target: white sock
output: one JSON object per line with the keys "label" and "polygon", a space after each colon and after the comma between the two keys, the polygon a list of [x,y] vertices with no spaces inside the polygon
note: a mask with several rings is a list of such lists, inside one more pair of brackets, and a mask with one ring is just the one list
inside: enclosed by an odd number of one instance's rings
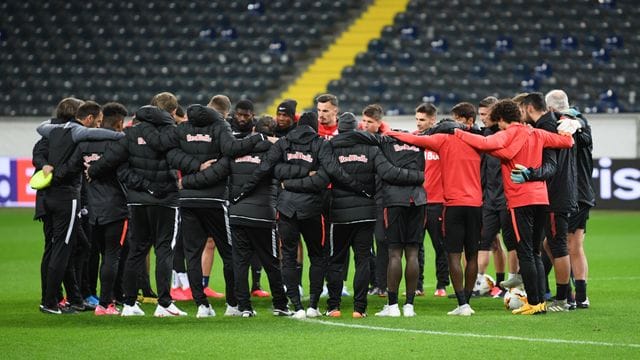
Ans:
{"label": "white sock", "polygon": [[512,279],[513,278],[518,274],[509,272],[508,275],[508,280]]}
{"label": "white sock", "polygon": [[190,288],[190,286],[187,274],[185,273],[178,273],[182,289],[185,290]]}
{"label": "white sock", "polygon": [[177,288],[181,286],[180,279],[178,273],[174,270],[172,270],[172,288]]}

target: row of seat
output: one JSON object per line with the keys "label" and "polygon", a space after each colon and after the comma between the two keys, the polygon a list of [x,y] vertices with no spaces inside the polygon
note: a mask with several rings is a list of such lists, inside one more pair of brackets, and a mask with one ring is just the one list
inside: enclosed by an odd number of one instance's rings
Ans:
{"label": "row of seat", "polygon": [[226,1],[195,0],[181,1],[131,0],[108,2],[71,0],[61,3],[25,0],[21,2],[1,2],[0,7],[0,95],[0,108],[7,114],[49,114],[52,103],[49,98],[54,94],[53,104],[62,96],[74,95],[84,98],[95,98],[102,102],[121,99],[130,107],[142,105],[154,94],[161,91],[173,91],[185,102],[206,102],[214,93],[225,93],[235,101],[247,97],[259,103],[267,103],[269,92],[283,85],[282,80],[292,77],[298,64],[309,59],[309,50],[322,47],[326,38],[330,37],[368,4],[357,0],[333,1],[326,0]]}
{"label": "row of seat", "polygon": [[[543,1],[463,0],[443,1],[411,0],[406,12],[397,14],[392,25],[385,27],[379,38],[370,41],[367,52],[358,54],[354,65],[343,69],[341,78],[330,82],[329,90],[338,93],[347,93],[340,107],[359,112],[364,101],[375,100],[393,111],[413,111],[413,106],[406,106],[423,94],[437,94],[425,97],[438,103],[449,104],[455,99],[476,101],[488,95],[510,96],[520,91],[545,91],[555,88],[564,88],[569,92],[574,103],[587,111],[639,111],[640,105],[635,100],[635,92],[640,84],[640,76],[636,75],[640,58],[640,29],[635,19],[640,10],[629,0],[603,3],[584,0]],[[617,94],[613,98],[602,95],[608,93]]]}

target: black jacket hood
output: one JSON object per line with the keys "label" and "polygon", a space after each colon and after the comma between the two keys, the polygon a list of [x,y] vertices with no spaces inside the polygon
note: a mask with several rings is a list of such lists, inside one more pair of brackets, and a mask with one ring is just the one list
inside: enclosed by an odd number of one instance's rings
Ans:
{"label": "black jacket hood", "polygon": [[137,110],[135,114],[135,118],[140,121],[150,123],[154,125],[171,125],[175,124],[175,121],[171,115],[166,111],[159,108],[155,106],[148,105],[142,107]]}
{"label": "black jacket hood", "polygon": [[305,125],[298,125],[285,136],[291,143],[302,144],[307,144],[311,142],[315,139],[318,138],[318,134],[309,126]]}
{"label": "black jacket hood", "polygon": [[196,104],[188,107],[187,112],[188,121],[194,126],[199,127],[204,127],[220,121],[225,121],[221,114],[214,110],[208,107],[202,105]]}
{"label": "black jacket hood", "polygon": [[426,135],[431,135],[442,132],[446,132],[449,129],[453,128],[457,128],[464,129],[464,126],[461,124],[452,119],[448,118],[444,118],[430,128],[426,130]]}
{"label": "black jacket hood", "polygon": [[354,130],[341,133],[333,137],[330,141],[333,147],[349,147],[357,144],[372,145],[378,146],[379,142],[377,138],[373,135],[367,132]]}

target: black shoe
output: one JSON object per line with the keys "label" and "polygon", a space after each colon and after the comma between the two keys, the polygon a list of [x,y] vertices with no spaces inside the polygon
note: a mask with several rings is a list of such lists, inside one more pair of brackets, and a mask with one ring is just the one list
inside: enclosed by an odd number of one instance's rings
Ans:
{"label": "black shoe", "polygon": [[62,312],[58,307],[52,308],[47,307],[43,305],[40,305],[40,312],[45,313],[43,314],[60,315],[62,314]]}
{"label": "black shoe", "polygon": [[251,310],[245,310],[241,312],[241,317],[246,318],[250,317],[254,317],[258,314],[255,311]]}
{"label": "black shoe", "polygon": [[590,305],[590,304],[588,297],[585,301],[581,302],[576,302],[576,308],[581,309],[588,309]]}
{"label": "black shoe", "polygon": [[274,308],[272,313],[273,313],[274,316],[282,316],[286,317],[291,316],[294,314],[288,308],[278,309],[279,308]]}
{"label": "black shoe", "polygon": [[[78,310],[74,308],[74,305],[70,305],[70,306],[59,307],[59,309],[63,315],[68,315],[77,314],[78,312]],[[83,311],[85,310],[80,310]]]}
{"label": "black shoe", "polygon": [[[83,304],[72,304],[69,306],[67,306],[64,308],[71,309],[76,312],[83,312],[87,310],[86,306]],[[65,311],[61,309],[63,312]]]}

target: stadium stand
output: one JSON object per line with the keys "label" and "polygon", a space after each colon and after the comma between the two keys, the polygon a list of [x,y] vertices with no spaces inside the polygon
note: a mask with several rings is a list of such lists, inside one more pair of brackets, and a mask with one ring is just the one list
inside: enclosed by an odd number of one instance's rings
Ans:
{"label": "stadium stand", "polygon": [[353,64],[355,56],[366,49],[370,39],[377,37],[382,28],[393,23],[393,16],[406,8],[408,0],[377,0],[370,5],[348,28],[343,31],[327,49],[323,51],[281,95],[277,97],[267,110],[274,114],[282,98],[295,98],[301,100],[300,107],[307,108],[312,107],[314,94],[325,86],[333,78],[340,75],[342,69]]}
{"label": "stadium stand", "polygon": [[117,2],[84,1],[46,2],[29,0],[1,2],[0,7],[0,115],[50,115],[53,107],[62,97],[71,96],[103,102],[112,100],[122,102],[131,109],[147,103],[153,95],[161,91],[175,92],[183,103],[206,103],[215,93],[225,93],[234,101],[247,98],[259,103],[267,101],[267,92],[282,86],[281,82],[295,73],[296,67],[315,53],[311,50],[323,47],[347,23],[366,7],[367,2],[353,0],[343,1],[316,0],[270,1],[166,1],[132,0]]}
{"label": "stadium stand", "polygon": [[380,37],[369,42],[368,50],[357,55],[355,65],[344,68],[340,78],[330,81],[327,90],[339,95],[342,109],[358,112],[367,104],[374,102],[382,104],[389,114],[410,114],[420,101],[434,102],[447,112],[453,104],[462,100],[476,102],[487,95],[509,96],[522,91],[546,91],[555,88],[565,88],[577,106],[587,112],[609,112],[640,111],[636,96],[640,83],[638,73],[640,32],[635,18],[640,11],[633,1],[593,0],[567,0],[557,1],[537,0],[493,1],[471,0],[411,0],[405,12],[397,14],[393,25],[384,28]]}
{"label": "stadium stand", "polygon": [[[72,95],[101,102],[116,100],[132,108],[147,103],[154,93],[170,90],[178,95],[182,103],[206,103],[212,94],[227,93],[234,102],[244,98],[252,99],[261,110],[276,101],[304,68],[339,36],[343,29],[365,14],[372,1],[287,0],[265,1],[137,1],[107,2],[70,0],[62,3],[27,0],[2,2],[0,6],[0,115],[49,115],[53,106],[60,98]],[[378,38],[368,39],[368,49],[357,54],[352,64],[345,67],[324,86],[317,83],[317,93],[328,91],[339,96],[342,110],[359,113],[366,104],[378,102],[391,114],[408,114],[420,101],[433,101],[445,111],[456,102],[463,100],[475,102],[488,95],[507,96],[521,91],[566,89],[574,102],[585,112],[627,112],[640,111],[636,96],[640,78],[640,28],[636,19],[640,8],[631,0],[411,0],[403,12],[396,12],[392,24],[383,28]],[[305,104],[311,104],[314,96],[287,94]]]}

